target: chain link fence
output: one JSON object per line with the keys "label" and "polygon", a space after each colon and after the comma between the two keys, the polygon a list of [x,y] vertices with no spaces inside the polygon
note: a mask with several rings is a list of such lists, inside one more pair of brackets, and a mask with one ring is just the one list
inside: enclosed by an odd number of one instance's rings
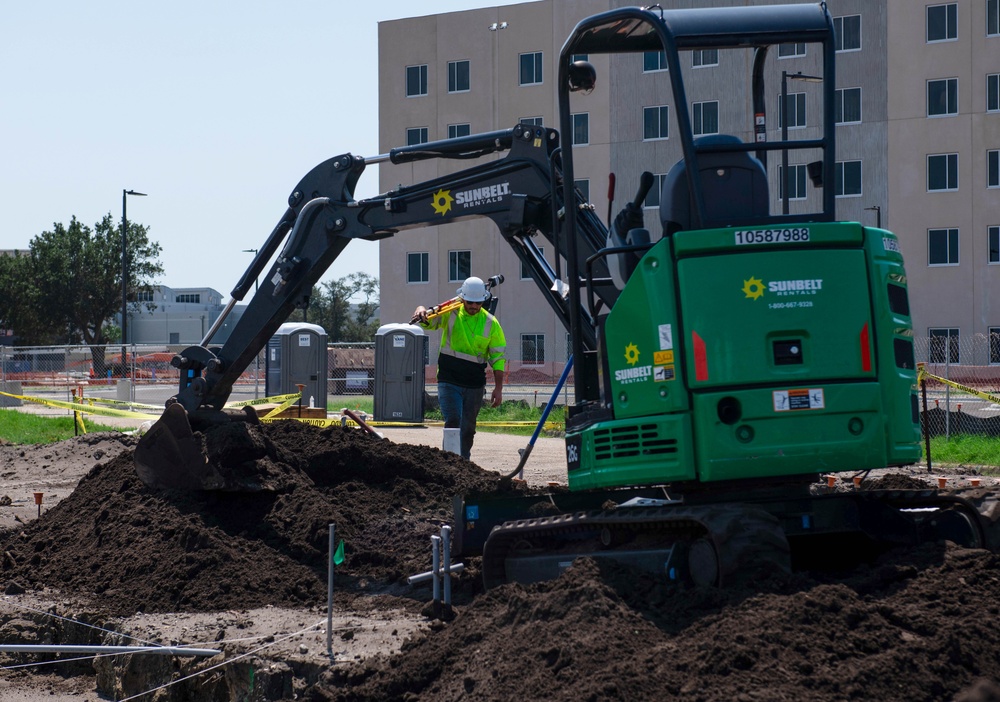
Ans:
{"label": "chain link fence", "polygon": [[[0,347],[0,388],[6,392],[68,400],[83,386],[85,394],[160,406],[178,390],[179,371],[170,364],[171,358],[185,347],[162,345],[128,345],[123,365],[120,346],[78,346]],[[932,436],[970,433],[1000,438],[1000,393],[1000,334],[966,336],[944,333],[914,339],[915,360],[930,374],[924,382],[927,399],[926,428]],[[567,342],[562,339],[546,348],[542,337],[525,336],[509,345],[504,399],[521,401],[537,407],[547,404],[570,355]],[[328,345],[328,402],[337,408],[350,399],[373,398],[375,391],[375,345],[371,343]],[[267,396],[265,348],[235,382],[231,400],[246,400]],[[425,368],[425,390],[431,396],[436,395],[436,357]],[[573,403],[572,371],[556,403]],[[0,395],[0,406],[10,406],[11,399]]]}
{"label": "chain link fence", "polygon": [[[160,406],[179,391],[179,370],[169,363],[174,355],[184,350],[185,345],[127,345],[123,364],[121,346],[80,346],[0,347],[0,390],[13,394],[69,401],[82,389],[86,395],[121,401]],[[374,400],[376,376],[374,343],[330,344],[327,349],[327,385],[329,406],[349,406],[351,400]],[[523,358],[518,347],[509,355],[504,395],[506,400],[520,400],[534,406],[543,406],[548,402],[567,362],[546,360],[544,347],[537,346],[537,341],[528,346],[528,359]],[[235,382],[230,401],[262,398],[268,395],[294,391],[285,388],[268,392],[267,373],[267,351],[265,347]],[[425,392],[432,397],[436,396],[436,361],[435,357],[425,368]],[[572,401],[571,374],[558,401],[563,405]],[[0,407],[18,405],[19,401],[0,395]]]}
{"label": "chain link fence", "polygon": [[1000,438],[1000,404],[994,400],[1000,398],[1000,334],[961,336],[954,330],[943,329],[929,336],[913,340],[916,361],[924,364],[925,375],[922,390],[926,390],[927,408],[924,425],[926,432],[933,436],[951,436],[959,434],[972,434]]}

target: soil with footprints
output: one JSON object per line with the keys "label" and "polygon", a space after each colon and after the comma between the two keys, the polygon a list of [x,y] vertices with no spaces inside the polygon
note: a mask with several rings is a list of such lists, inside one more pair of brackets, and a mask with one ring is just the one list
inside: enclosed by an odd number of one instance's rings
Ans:
{"label": "soil with footprints", "polygon": [[[407,577],[428,570],[430,537],[452,521],[453,496],[470,492],[505,495],[542,493],[436,448],[393,443],[350,429],[282,422],[257,426],[236,423],[201,436],[210,460],[224,469],[260,472],[271,489],[250,493],[191,493],[149,490],[135,475],[132,441],[102,455],[70,494],[33,521],[22,521],[0,534],[0,572],[7,597],[57,593],[78,603],[93,621],[157,613],[211,613],[269,607],[306,609],[326,600],[329,524],[345,545],[345,561],[336,569],[336,607],[410,611],[428,623],[395,650],[326,666],[286,697],[309,700],[646,700],[1000,700],[1000,562],[995,554],[942,542],[888,554],[845,573],[771,573],[730,589],[681,587],[611,561],[581,558],[557,580],[529,585],[511,584],[483,591],[477,558],[465,559],[465,571],[455,578],[452,616],[434,619],[425,591],[407,586]],[[865,487],[930,487],[918,477],[888,473]],[[81,439],[63,443],[84,452]],[[4,445],[1,457],[19,448]],[[92,690],[81,698],[101,700]]]}

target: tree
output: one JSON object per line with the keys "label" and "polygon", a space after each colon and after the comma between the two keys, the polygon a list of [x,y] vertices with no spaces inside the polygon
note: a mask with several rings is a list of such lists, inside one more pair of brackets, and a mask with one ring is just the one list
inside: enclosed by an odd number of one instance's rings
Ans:
{"label": "tree", "polygon": [[325,328],[330,343],[345,342],[369,342],[373,340],[379,326],[379,320],[372,318],[379,307],[379,290],[377,278],[361,272],[356,272],[339,279],[325,282],[313,288],[307,311],[295,310],[288,321],[307,321]]}
{"label": "tree", "polygon": [[14,251],[12,255],[0,255],[0,327],[14,330],[17,339],[20,343],[35,344],[46,342],[44,326],[39,319],[34,298],[37,289],[25,283],[31,280],[30,276],[29,261],[26,251]]}
{"label": "tree", "polygon": [[[92,347],[95,373],[103,375],[105,369],[103,345],[115,340],[111,331],[120,329],[112,323],[116,314],[121,313],[121,230],[109,213],[91,229],[73,217],[68,227],[55,222],[52,230],[43,232],[30,241],[27,258],[13,257],[16,263],[4,267],[13,269],[20,292],[13,309],[7,312],[0,308],[0,315],[10,320],[19,336],[23,334],[36,343],[86,343]],[[162,247],[148,239],[148,227],[129,221],[126,253],[130,307],[137,311],[136,290],[150,290],[153,277],[164,273],[158,258]],[[6,285],[4,275],[0,274],[0,285]]]}

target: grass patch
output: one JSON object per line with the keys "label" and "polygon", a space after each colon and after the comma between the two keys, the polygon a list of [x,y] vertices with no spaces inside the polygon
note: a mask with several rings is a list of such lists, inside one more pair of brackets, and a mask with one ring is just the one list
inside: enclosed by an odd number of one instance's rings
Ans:
{"label": "grass patch", "polygon": [[[948,438],[941,436],[931,438],[931,463],[941,463],[989,466],[993,469],[992,473],[1000,473],[1000,438],[978,435],[955,434]],[[926,448],[924,457],[926,460]]]}
{"label": "grass patch", "polygon": [[[3,420],[0,424],[0,439],[15,444],[42,444],[58,442],[75,436],[73,416],[43,417],[14,410],[3,410]],[[85,425],[88,433],[111,431],[121,432],[121,428],[92,423],[85,421]]]}
{"label": "grass patch", "polygon": [[[533,433],[545,407],[532,407],[522,402],[504,402],[497,408],[483,406],[480,412],[477,424],[477,431],[530,437]],[[564,407],[558,406],[551,410],[546,420],[546,425],[555,424],[558,428],[554,430],[543,430],[539,436],[562,437],[565,430]],[[426,421],[444,421],[439,409],[425,413]],[[518,426],[503,426],[505,423],[527,422],[530,423]]]}

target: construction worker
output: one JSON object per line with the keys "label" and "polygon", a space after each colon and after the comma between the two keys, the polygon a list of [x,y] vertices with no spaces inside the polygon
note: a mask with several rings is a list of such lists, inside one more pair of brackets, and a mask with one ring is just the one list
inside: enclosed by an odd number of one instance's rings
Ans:
{"label": "construction worker", "polygon": [[505,337],[499,321],[482,307],[491,297],[482,279],[470,276],[456,293],[462,302],[460,307],[428,319],[427,309],[421,305],[416,308],[413,317],[423,328],[443,330],[438,361],[438,399],[445,423],[445,428],[460,428],[460,455],[469,460],[474,439],[478,414],[483,402],[486,382],[485,366],[489,365],[493,372],[494,386],[489,405],[496,408],[501,404],[505,369]]}

